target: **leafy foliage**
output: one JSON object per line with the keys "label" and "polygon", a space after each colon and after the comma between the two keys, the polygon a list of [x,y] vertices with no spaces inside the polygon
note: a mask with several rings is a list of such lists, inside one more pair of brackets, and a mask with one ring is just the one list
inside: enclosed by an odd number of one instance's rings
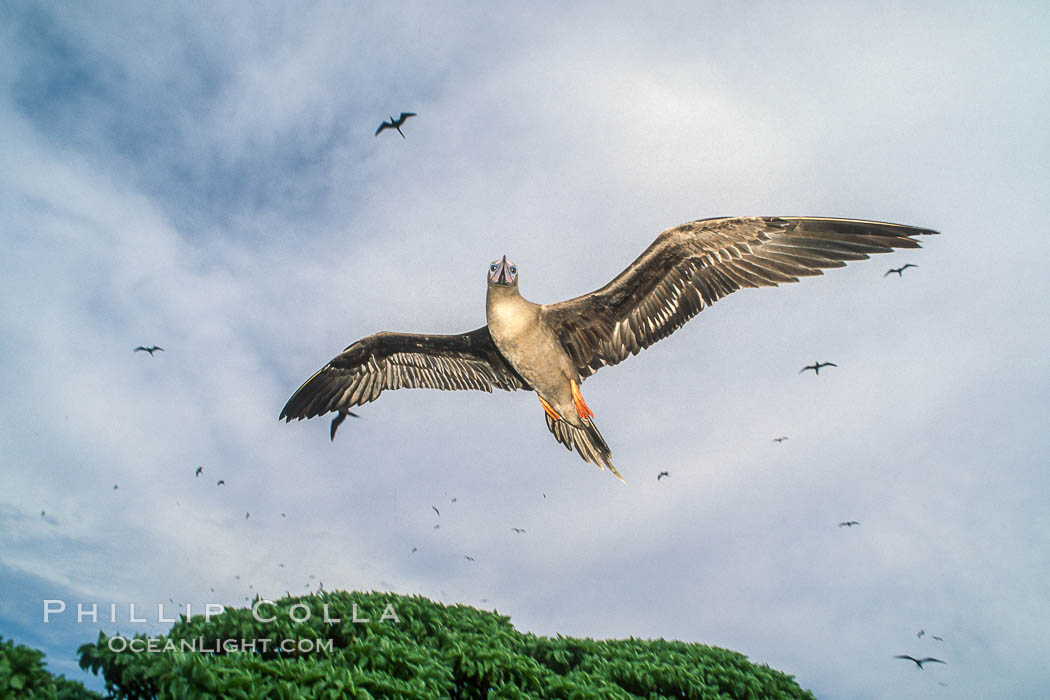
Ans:
{"label": "leafy foliage", "polygon": [[45,654],[38,650],[22,645],[16,645],[10,639],[6,643],[0,635],[0,698],[7,698],[11,697],[67,700],[89,700],[103,697],[88,690],[79,682],[68,680],[63,675],[54,676],[44,666],[43,661]]}
{"label": "leafy foliage", "polygon": [[[283,599],[259,607],[259,616],[277,618],[263,623],[254,618],[251,609],[231,609],[207,621],[203,615],[178,621],[165,637],[135,636],[141,646],[151,641],[162,653],[122,650],[127,639],[115,644],[102,632],[97,642],[80,647],[80,667],[103,674],[109,692],[120,698],[176,698],[213,695],[244,699],[255,698],[661,698],[780,700],[814,697],[783,672],[752,664],[742,654],[709,646],[659,640],[603,640],[537,636],[516,631],[508,617],[460,605],[446,606],[422,597],[391,594],[339,592]],[[257,640],[255,649],[226,651],[223,640]],[[391,609],[399,620],[380,618]],[[281,640],[294,640],[291,648],[282,648]]]}

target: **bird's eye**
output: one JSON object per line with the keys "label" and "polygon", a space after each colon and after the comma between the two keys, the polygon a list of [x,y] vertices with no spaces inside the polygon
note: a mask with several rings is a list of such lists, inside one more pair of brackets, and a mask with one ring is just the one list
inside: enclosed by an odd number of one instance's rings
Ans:
{"label": "bird's eye", "polygon": [[490,270],[491,272],[495,272],[498,268],[498,265],[494,263],[490,265]]}
{"label": "bird's eye", "polygon": [[509,268],[509,272],[512,274],[516,274],[516,266],[512,266]]}

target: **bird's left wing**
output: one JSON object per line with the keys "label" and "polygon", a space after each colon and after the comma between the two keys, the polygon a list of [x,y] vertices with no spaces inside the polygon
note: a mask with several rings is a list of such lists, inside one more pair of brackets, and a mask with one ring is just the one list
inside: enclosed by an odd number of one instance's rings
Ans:
{"label": "bird's left wing", "polygon": [[384,121],[377,129],[375,133],[376,137],[380,133],[385,129],[394,127],[388,122]]}
{"label": "bird's left wing", "polygon": [[472,389],[490,392],[495,388],[511,391],[530,387],[501,356],[486,326],[468,333],[457,335],[430,335],[381,332],[353,343],[304,383],[289,399],[279,417],[286,420],[310,418],[373,401],[386,389],[431,388],[446,390]]}
{"label": "bird's left wing", "polygon": [[665,231],[625,270],[607,285],[589,294],[542,307],[543,319],[553,328],[584,379],[605,365],[613,365],[666,337],[707,306],[742,287],[774,286],[822,273],[822,269],[843,266],[847,261],[866,259],[871,254],[889,252],[895,248],[917,248],[916,235],[938,233],[931,230],[889,223],[818,217],[740,217],[693,221]]}

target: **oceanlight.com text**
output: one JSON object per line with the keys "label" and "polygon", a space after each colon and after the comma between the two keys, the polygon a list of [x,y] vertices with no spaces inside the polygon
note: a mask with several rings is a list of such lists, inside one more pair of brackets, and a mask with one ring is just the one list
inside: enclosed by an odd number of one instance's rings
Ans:
{"label": "oceanlight.com text", "polygon": [[138,653],[189,652],[200,653],[264,653],[278,651],[291,654],[324,653],[331,653],[335,647],[332,639],[284,639],[276,641],[270,638],[250,639],[207,639],[201,636],[195,639],[127,638],[119,635],[109,638],[107,645],[111,652],[121,653],[127,651]]}

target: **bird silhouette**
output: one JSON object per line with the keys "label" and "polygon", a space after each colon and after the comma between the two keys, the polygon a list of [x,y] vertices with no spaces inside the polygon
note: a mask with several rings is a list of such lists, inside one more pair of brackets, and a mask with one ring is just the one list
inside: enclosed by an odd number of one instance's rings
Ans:
{"label": "bird silhouette", "polygon": [[465,555],[465,558],[470,561],[474,562],[475,560],[474,558],[468,555]]}
{"label": "bird silhouette", "polygon": [[851,520],[847,520],[849,521],[840,522],[837,527],[852,527],[855,525],[860,525],[859,521]]}
{"label": "bird silhouette", "polygon": [[439,524],[435,524],[433,527],[434,530],[438,530],[440,527],[440,525]]}
{"label": "bird silhouette", "polygon": [[203,470],[203,467],[199,466],[198,466],[195,471],[195,476],[198,477],[202,474]]}
{"label": "bird silhouette", "polygon": [[451,499],[451,503],[455,503],[457,502],[457,498],[456,497],[452,497]]}
{"label": "bird silhouette", "polygon": [[915,663],[921,671],[923,668],[923,663],[932,662],[945,664],[947,662],[931,657],[926,657],[921,659],[917,659],[909,655],[895,655],[893,658],[909,660]]}
{"label": "bird silhouette", "polygon": [[113,490],[117,490],[119,485],[115,484],[114,483]]}
{"label": "bird silhouette", "polygon": [[332,420],[330,428],[330,440],[333,441],[337,430],[341,423],[349,416],[359,418],[358,414],[344,409],[339,409],[337,416]]}
{"label": "bird silhouette", "polygon": [[914,264],[908,263],[899,268],[894,268],[887,271],[884,275],[885,277],[893,273],[897,273],[899,277],[902,277],[902,274],[905,269],[918,266]]}
{"label": "bird silhouette", "polygon": [[376,137],[385,129],[392,128],[396,130],[405,138],[403,133],[400,128],[408,118],[416,116],[416,113],[406,112],[401,112],[398,118],[394,119],[392,115],[390,115],[390,122],[384,121],[375,132]]}
{"label": "bird silhouette", "polygon": [[930,635],[932,636],[932,639],[942,642],[944,641],[942,637],[934,635]]}
{"label": "bird silhouette", "polygon": [[925,631],[924,629],[920,629],[920,630],[917,634],[917,638],[921,638],[925,635]]}
{"label": "bird silhouette", "polygon": [[250,512],[246,512],[245,517],[246,520],[249,519],[250,515]]}
{"label": "bird silhouette", "polygon": [[436,506],[432,506],[432,509],[436,512],[438,516],[440,516],[440,512],[438,508]]}
{"label": "bird silhouette", "polygon": [[517,533],[521,534],[525,534],[526,532],[524,529],[513,527],[512,530]]}
{"label": "bird silhouette", "polygon": [[151,357],[153,356],[155,351],[164,351],[164,348],[154,345],[150,347],[146,347],[141,345],[134,348],[133,352],[143,351],[149,353]]}
{"label": "bird silhouette", "polygon": [[789,439],[786,435],[781,437],[775,438],[773,440],[774,442],[781,443]]}
{"label": "bird silhouette", "polygon": [[221,486],[225,485],[226,482],[222,479],[221,479],[217,481],[217,486]]}
{"label": "bird silhouette", "polygon": [[411,551],[411,553],[415,553],[417,551],[417,547],[413,547]]}
{"label": "bird silhouette", "polygon": [[802,373],[808,370],[813,370],[818,376],[820,368],[828,366],[837,367],[837,365],[831,362],[820,362],[818,361],[811,365],[806,366],[801,369],[799,373]]}
{"label": "bird silhouette", "polygon": [[658,474],[657,479],[658,481],[664,477],[669,477],[669,472],[667,471],[662,471]]}

